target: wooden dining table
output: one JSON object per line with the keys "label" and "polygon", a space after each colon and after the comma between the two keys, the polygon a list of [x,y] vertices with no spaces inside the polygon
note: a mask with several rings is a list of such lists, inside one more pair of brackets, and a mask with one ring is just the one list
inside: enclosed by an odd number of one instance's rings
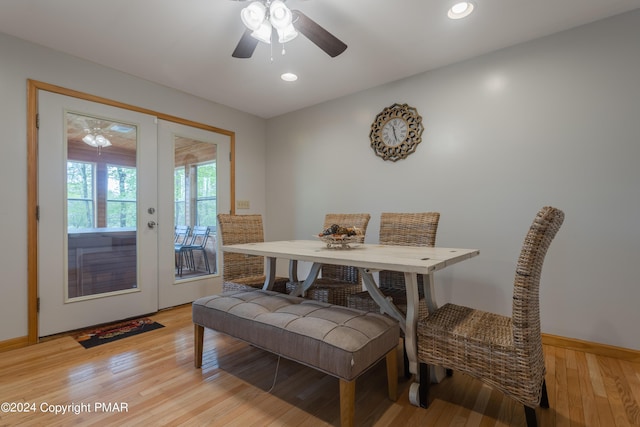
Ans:
{"label": "wooden dining table", "polygon": [[[276,262],[278,258],[289,260],[289,277],[291,281],[300,283],[292,293],[301,296],[313,285],[323,264],[350,266],[356,267],[360,272],[366,289],[383,312],[397,320],[405,335],[404,342],[409,363],[410,372],[414,375],[414,382],[410,388],[410,399],[412,404],[419,406],[418,389],[417,327],[419,294],[418,289],[418,274],[423,275],[424,293],[428,311],[433,312],[437,307],[434,292],[434,272],[479,255],[479,249],[469,249],[434,247],[398,246],[362,243],[345,246],[329,246],[319,240],[288,240],[230,245],[223,245],[223,251],[252,255],[264,256],[266,260],[264,289],[272,289],[276,275]],[[406,315],[381,293],[375,280],[374,273],[383,270],[390,270],[404,273],[407,298]],[[299,281],[297,275],[297,261],[303,261],[312,263],[310,271],[304,281]],[[444,374],[443,369],[435,374],[434,381],[439,381]]]}

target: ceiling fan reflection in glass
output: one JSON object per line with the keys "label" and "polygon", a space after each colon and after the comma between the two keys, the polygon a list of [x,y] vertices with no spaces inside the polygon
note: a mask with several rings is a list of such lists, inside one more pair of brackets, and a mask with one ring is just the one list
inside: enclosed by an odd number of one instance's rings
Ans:
{"label": "ceiling fan reflection in glass", "polygon": [[112,144],[109,139],[102,134],[100,128],[95,128],[91,129],[85,129],[86,134],[81,140],[88,145],[98,149],[98,154],[101,154],[101,150],[102,148],[111,146]]}

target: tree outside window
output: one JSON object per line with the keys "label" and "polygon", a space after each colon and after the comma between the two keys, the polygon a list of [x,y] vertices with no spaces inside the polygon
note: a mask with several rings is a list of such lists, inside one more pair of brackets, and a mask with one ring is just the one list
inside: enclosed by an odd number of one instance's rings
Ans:
{"label": "tree outside window", "polygon": [[128,167],[109,165],[107,167],[108,186],[107,191],[106,226],[109,228],[135,228],[137,224],[136,217],[137,205],[136,201],[137,193],[137,177],[136,168],[132,167]]}
{"label": "tree outside window", "polygon": [[95,164],[91,163],[74,161],[67,161],[67,224],[69,230],[78,229],[95,228]]}
{"label": "tree outside window", "polygon": [[196,165],[196,224],[202,226],[209,226],[215,230],[216,220],[216,162],[211,163]]}
{"label": "tree outside window", "polygon": [[174,225],[187,225],[186,214],[186,192],[185,169],[184,167],[177,167],[174,172],[174,201],[175,205],[174,214],[175,214],[174,221]]}

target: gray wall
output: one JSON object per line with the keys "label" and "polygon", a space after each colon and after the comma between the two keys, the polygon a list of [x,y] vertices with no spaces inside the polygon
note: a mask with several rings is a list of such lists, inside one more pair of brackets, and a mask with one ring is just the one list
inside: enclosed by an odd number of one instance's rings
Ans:
{"label": "gray wall", "polygon": [[[436,274],[438,303],[450,301],[510,315],[515,264],[524,236],[538,208],[550,204],[566,211],[565,223],[551,247],[544,267],[541,290],[542,329],[546,333],[640,350],[640,285],[637,274],[640,251],[640,97],[640,9],[629,13],[416,76],[272,119],[268,121],[267,194],[268,239],[307,239],[320,230],[326,212],[369,212],[372,216],[366,241],[377,242],[380,212],[441,211],[438,246],[479,248],[480,256]],[[385,107],[397,102],[416,106],[424,121],[423,141],[409,158],[392,164],[374,156],[368,137],[372,119]]]}
{"label": "gray wall", "polygon": [[[309,238],[320,228],[325,212],[370,212],[372,216],[367,241],[376,242],[380,212],[438,210],[442,215],[437,244],[441,246],[480,248],[480,256],[436,274],[438,302],[453,301],[509,315],[515,261],[534,213],[548,203],[564,209],[568,218],[551,248],[544,270],[541,297],[543,332],[640,350],[639,312],[640,290],[635,268],[640,254],[639,193],[640,173],[635,165],[640,156],[640,85],[636,84],[640,71],[640,11],[630,13],[420,75],[266,121],[253,116],[0,34],[0,124],[3,130],[0,146],[0,194],[5,201],[0,208],[2,237],[0,319],[0,341],[27,335],[26,156],[26,78],[32,78],[231,130],[237,132],[237,199],[251,200],[251,212],[265,213],[267,239]],[[410,158],[394,163],[384,162],[373,154],[368,141],[369,126],[376,114],[396,101],[417,107],[425,122],[424,141]]]}
{"label": "gray wall", "polygon": [[33,79],[81,91],[167,114],[222,128],[236,132],[236,194],[238,198],[251,200],[252,208],[259,212],[265,211],[265,179],[266,121],[257,117],[158,85],[85,61],[0,34],[0,127],[2,131],[0,146],[0,168],[2,175],[0,182],[0,196],[3,201],[0,207],[0,233],[2,240],[0,267],[2,274],[0,289],[0,341],[26,336],[28,331],[27,314],[27,202],[26,185],[27,169],[26,118],[27,79]]}

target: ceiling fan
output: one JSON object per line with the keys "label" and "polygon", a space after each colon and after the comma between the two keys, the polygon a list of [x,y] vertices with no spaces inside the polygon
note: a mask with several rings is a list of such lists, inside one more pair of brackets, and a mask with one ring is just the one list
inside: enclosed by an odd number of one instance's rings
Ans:
{"label": "ceiling fan", "polygon": [[[348,46],[299,10],[289,10],[284,4],[284,0],[255,0],[241,11],[241,17],[246,29],[232,54],[236,58],[250,58],[255,50],[259,42],[270,43],[274,33],[277,33],[277,39],[281,44],[291,40],[301,33],[331,57],[335,57],[341,54]],[[239,2],[248,0],[235,0]]]}

